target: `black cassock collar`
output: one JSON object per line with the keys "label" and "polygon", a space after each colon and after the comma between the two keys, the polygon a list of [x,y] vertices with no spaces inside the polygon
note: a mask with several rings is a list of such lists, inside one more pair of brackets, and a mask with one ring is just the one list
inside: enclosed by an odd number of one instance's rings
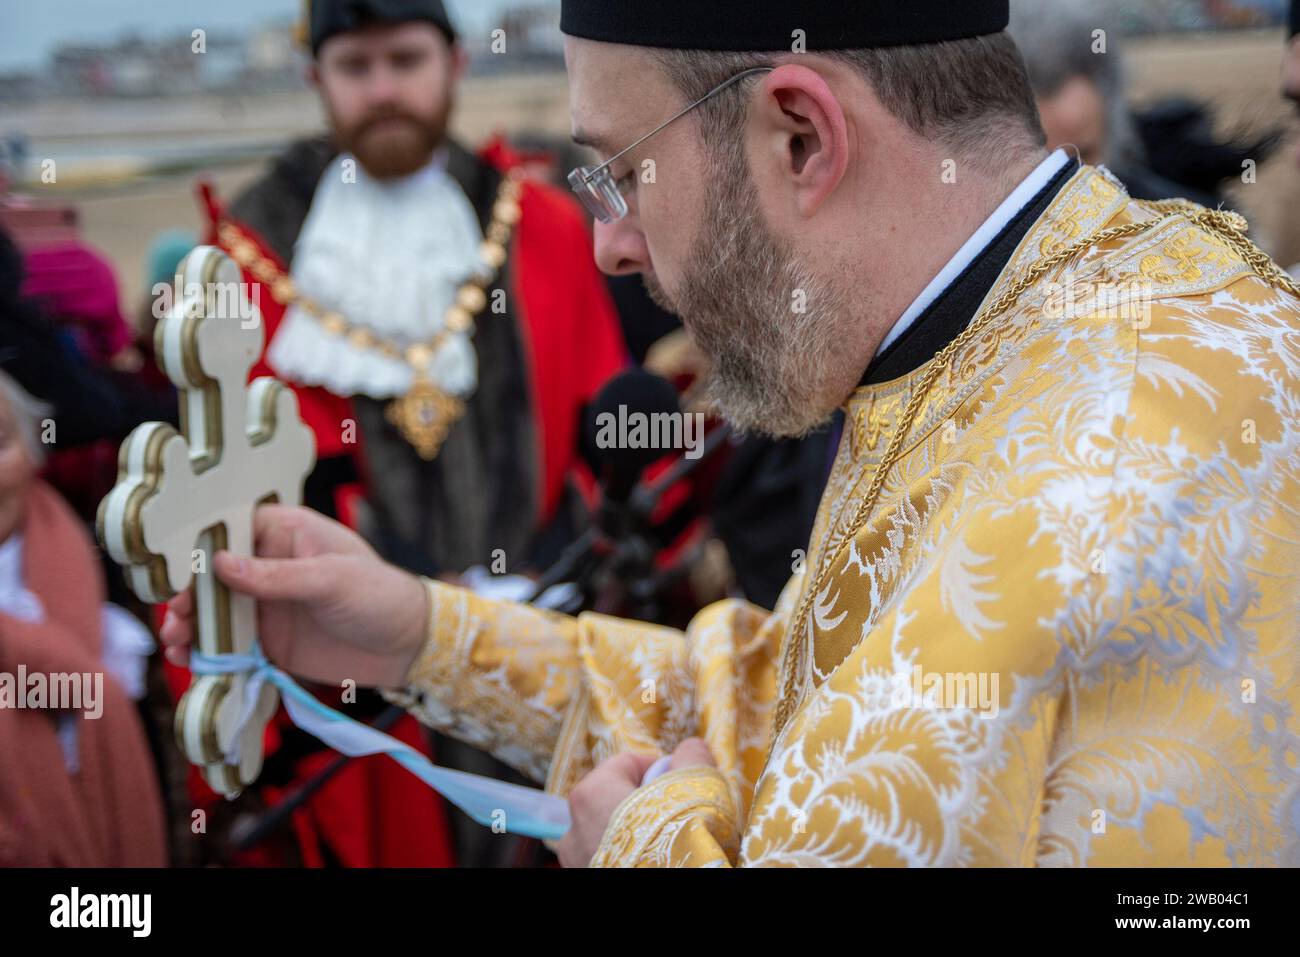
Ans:
{"label": "black cassock collar", "polygon": [[874,358],[865,373],[860,385],[880,384],[907,375],[924,365],[957,337],[973,320],[979,307],[995,284],[1022,240],[1047,210],[1065,185],[1081,167],[1077,159],[1071,158],[1052,179],[1003,229],[968,266],[925,310],[902,335],[883,352]]}

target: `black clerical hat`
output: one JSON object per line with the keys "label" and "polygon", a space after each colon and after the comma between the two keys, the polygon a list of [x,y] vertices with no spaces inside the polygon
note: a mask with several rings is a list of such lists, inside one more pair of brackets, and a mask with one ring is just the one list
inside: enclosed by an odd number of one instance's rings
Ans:
{"label": "black clerical hat", "polygon": [[308,29],[310,45],[313,55],[317,55],[324,42],[335,35],[378,23],[396,23],[408,21],[424,21],[433,24],[445,35],[449,42],[455,42],[456,34],[442,0],[308,0]]}
{"label": "black clerical hat", "polygon": [[1010,0],[856,0],[848,2],[769,0],[562,0],[561,31],[575,37],[637,46],[720,51],[774,52],[784,50],[835,50],[924,44],[998,33],[1008,28]]}

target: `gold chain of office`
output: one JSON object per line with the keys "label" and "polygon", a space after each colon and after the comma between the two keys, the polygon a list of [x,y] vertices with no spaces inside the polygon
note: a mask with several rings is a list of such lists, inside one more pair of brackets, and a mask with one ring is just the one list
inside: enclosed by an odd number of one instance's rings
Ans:
{"label": "gold chain of office", "polygon": [[811,585],[805,585],[798,609],[788,630],[780,673],[784,680],[774,719],[772,746],[795,710],[800,679],[808,650],[802,636],[815,597],[822,592],[845,549],[868,523],[882,490],[886,476],[901,456],[903,445],[932,387],[957,354],[984,332],[993,321],[1007,313],[1018,302],[1020,297],[1047,273],[1067,263],[1094,246],[1147,232],[1181,215],[1215,235],[1244,260],[1262,279],[1300,299],[1300,286],[1245,236],[1249,224],[1239,214],[1222,210],[1205,210],[1183,201],[1175,200],[1145,204],[1163,215],[1154,219],[1105,228],[1035,263],[992,303],[955,339],[937,355],[915,389],[896,426],[862,500],[840,544],[828,560],[819,561],[820,570]]}
{"label": "gold chain of office", "polygon": [[508,245],[521,216],[522,175],[515,169],[504,174],[492,210],[492,218],[478,253],[483,267],[459,287],[451,305],[445,311],[441,328],[427,341],[407,345],[380,336],[366,326],[352,322],[301,293],[292,278],[279,268],[237,224],[226,220],[219,225],[218,238],[236,262],[270,290],[274,300],[286,308],[294,304],[314,320],[328,336],[344,340],[355,349],[375,351],[387,358],[407,363],[413,375],[410,390],[387,405],[386,416],[423,460],[434,460],[453,426],[466,411],[462,399],[436,386],[430,371],[435,356],[449,337],[456,334],[473,335],[476,317],[487,307],[487,290],[495,281],[507,257]]}

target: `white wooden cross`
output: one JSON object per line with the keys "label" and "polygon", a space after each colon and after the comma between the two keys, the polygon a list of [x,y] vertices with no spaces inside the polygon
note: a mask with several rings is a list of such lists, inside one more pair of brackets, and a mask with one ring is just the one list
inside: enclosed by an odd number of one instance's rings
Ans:
{"label": "white wooden cross", "polygon": [[[177,271],[183,286],[155,333],[158,364],[180,391],[181,433],[161,422],[138,426],[120,447],[118,484],[99,506],[98,537],[112,558],[125,568],[130,586],[143,601],[161,603],[194,584],[196,592],[197,649],[206,655],[247,653],[258,638],[255,601],[226,589],[212,572],[212,556],[221,548],[242,556],[252,555],[254,508],[268,499],[295,506],[315,459],[314,436],[299,418],[296,396],[275,379],[261,378],[245,386],[263,345],[262,319],[244,297],[238,267],[217,248],[204,246],[191,251]],[[264,727],[278,706],[278,694],[270,682],[262,685],[253,718],[247,722],[237,743],[233,740],[243,706],[247,674],[195,675],[178,708],[175,725],[178,742],[190,761],[203,767],[206,780],[216,790],[230,797],[255,780],[261,770]]]}

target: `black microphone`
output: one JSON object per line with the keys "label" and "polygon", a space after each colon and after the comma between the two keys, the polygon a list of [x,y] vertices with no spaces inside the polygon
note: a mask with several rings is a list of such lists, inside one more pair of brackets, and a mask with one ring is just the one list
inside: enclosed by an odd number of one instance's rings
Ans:
{"label": "black microphone", "polygon": [[648,441],[635,448],[626,440],[628,423],[639,419],[647,424],[661,421],[656,417],[666,415],[681,416],[678,391],[668,380],[641,369],[632,369],[618,375],[606,384],[587,408],[584,417],[581,453],[600,483],[606,500],[615,503],[626,503],[644,471],[672,451]]}

